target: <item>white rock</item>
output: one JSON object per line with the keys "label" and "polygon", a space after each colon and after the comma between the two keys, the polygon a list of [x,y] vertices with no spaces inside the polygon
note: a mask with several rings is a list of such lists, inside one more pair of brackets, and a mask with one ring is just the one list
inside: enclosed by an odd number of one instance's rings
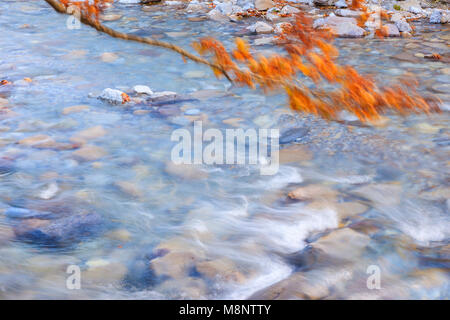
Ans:
{"label": "white rock", "polygon": [[361,12],[347,9],[338,9],[336,10],[336,14],[337,16],[348,17],[359,17],[361,14]]}
{"label": "white rock", "polygon": [[260,21],[246,28],[252,32],[255,32],[261,34],[265,34],[273,32],[273,27],[266,23]]}
{"label": "white rock", "polygon": [[136,93],[140,94],[144,94],[151,95],[153,94],[153,92],[148,86],[142,85],[137,85],[133,87],[133,89]]}
{"label": "white rock", "polygon": [[423,12],[422,8],[413,6],[410,6],[408,10],[410,12],[415,14],[419,14],[423,13]]}
{"label": "white rock", "polygon": [[47,187],[47,188],[42,191],[39,195],[39,198],[46,200],[48,200],[54,197],[55,197],[59,190],[58,185],[55,183],[50,183]]}
{"label": "white rock", "polygon": [[245,12],[246,11],[250,9],[254,9],[255,8],[253,3],[248,3],[250,2],[246,3],[242,6],[242,8]]}
{"label": "white rock", "polygon": [[342,23],[332,27],[333,30],[338,37],[349,38],[354,38],[363,37],[365,33],[365,30],[355,24],[347,22],[346,23]]}
{"label": "white rock", "polygon": [[283,7],[280,12],[282,15],[293,14],[300,12],[300,10],[294,7],[287,5]]}
{"label": "white rock", "polygon": [[289,23],[285,22],[280,22],[282,23],[277,23],[275,26],[274,31],[276,34],[280,34],[284,33],[284,29],[282,29],[288,27],[293,26]]}
{"label": "white rock", "polygon": [[181,5],[184,3],[180,1],[165,1],[164,4],[169,5],[174,5],[172,6],[177,5]]}
{"label": "white rock", "polygon": [[390,20],[393,22],[396,22],[401,20],[405,18],[404,17],[402,13],[398,12],[397,12],[392,15]]}
{"label": "white rock", "polygon": [[117,104],[122,103],[123,99],[123,92],[119,90],[108,88],[106,89],[104,89],[100,96],[98,96],[99,99],[104,100],[110,103]]}
{"label": "white rock", "polygon": [[429,22],[434,24],[438,24],[440,23],[444,24],[448,22],[450,18],[449,14],[443,11],[438,9],[434,9],[431,14]]}
{"label": "white rock", "polygon": [[223,3],[219,3],[216,7],[217,11],[218,9],[222,14],[226,15],[230,15],[233,11],[233,7],[232,3],[228,3],[224,2]]}
{"label": "white rock", "polygon": [[268,20],[273,22],[274,21],[281,19],[281,17],[277,14],[281,11],[278,8],[274,7],[268,10],[267,11],[265,17]]}
{"label": "white rock", "polygon": [[345,0],[340,0],[336,2],[335,5],[336,7],[341,8],[347,8],[348,6]]}
{"label": "white rock", "polygon": [[216,21],[221,22],[229,21],[229,17],[225,15],[219,10],[215,8],[215,9],[212,10],[208,12],[207,17],[208,15],[209,19]]}
{"label": "white rock", "polygon": [[402,32],[411,32],[412,30],[411,26],[404,20],[400,20],[395,23],[395,24],[399,31]]}

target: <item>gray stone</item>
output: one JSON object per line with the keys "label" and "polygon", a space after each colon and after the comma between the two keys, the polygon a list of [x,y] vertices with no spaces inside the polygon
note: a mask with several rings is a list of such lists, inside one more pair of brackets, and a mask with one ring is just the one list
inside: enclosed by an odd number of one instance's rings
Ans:
{"label": "gray stone", "polygon": [[336,7],[341,8],[347,8],[348,6],[345,0],[340,0],[336,2],[335,5]]}
{"label": "gray stone", "polygon": [[153,92],[148,86],[142,85],[137,85],[133,87],[133,89],[136,93],[140,94],[144,94],[151,95],[153,94]]}
{"label": "gray stone", "polygon": [[337,0],[313,0],[313,3],[317,6],[329,6],[333,5],[336,1]]}
{"label": "gray stone", "polygon": [[280,144],[285,144],[297,141],[301,139],[303,137],[308,134],[309,130],[310,129],[304,128],[293,128],[286,131],[282,134],[281,135],[279,141]]}
{"label": "gray stone", "polygon": [[335,11],[335,12],[337,16],[348,17],[359,17],[361,14],[361,12],[353,10],[345,9],[339,9]]}
{"label": "gray stone", "polygon": [[224,22],[229,21],[229,17],[223,14],[220,10],[216,9],[212,9],[214,10],[209,11],[207,15],[209,18],[209,19],[220,22]]}
{"label": "gray stone", "polygon": [[342,23],[332,27],[332,28],[334,32],[338,37],[347,38],[354,38],[363,37],[365,33],[365,30],[355,24],[349,23]]}
{"label": "gray stone", "polygon": [[448,23],[449,19],[449,15],[448,13],[438,9],[434,9],[431,14],[430,17],[430,23],[437,24],[441,23],[442,24]]}
{"label": "gray stone", "polygon": [[396,37],[400,36],[400,33],[396,25],[394,24],[386,24],[385,26],[386,36],[391,37]]}
{"label": "gray stone", "polygon": [[100,99],[106,101],[113,104],[121,104],[123,101],[123,92],[119,90],[108,88],[106,89],[104,89],[100,96],[97,97]]}
{"label": "gray stone", "polygon": [[20,239],[31,241],[33,243],[40,243],[52,246],[58,246],[71,245],[77,242],[82,241],[84,237],[92,235],[101,228],[101,217],[97,214],[92,213],[88,214],[78,214],[54,220],[26,219],[22,224],[18,225],[15,229],[16,236]]}
{"label": "gray stone", "polygon": [[395,23],[395,24],[399,31],[402,32],[411,32],[412,30],[411,26],[404,20],[400,20]]}
{"label": "gray stone", "polygon": [[300,12],[300,10],[294,7],[287,5],[283,7],[280,12],[282,15],[293,14]]}

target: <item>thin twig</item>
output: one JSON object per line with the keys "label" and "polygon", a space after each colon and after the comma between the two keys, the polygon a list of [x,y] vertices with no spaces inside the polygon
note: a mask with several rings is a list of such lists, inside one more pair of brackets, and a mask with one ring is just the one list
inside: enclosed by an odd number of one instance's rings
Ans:
{"label": "thin twig", "polygon": [[[92,27],[98,31],[109,35],[115,38],[137,42],[146,44],[148,45],[162,47],[178,53],[184,57],[198,63],[206,65],[221,72],[232,84],[233,81],[222,67],[211,62],[203,58],[197,56],[176,45],[169,43],[146,37],[142,37],[117,31],[105,26],[95,19],[85,14],[81,13],[79,18],[82,23]],[[66,6],[57,0],[45,0],[54,10],[62,14],[68,14]]]}

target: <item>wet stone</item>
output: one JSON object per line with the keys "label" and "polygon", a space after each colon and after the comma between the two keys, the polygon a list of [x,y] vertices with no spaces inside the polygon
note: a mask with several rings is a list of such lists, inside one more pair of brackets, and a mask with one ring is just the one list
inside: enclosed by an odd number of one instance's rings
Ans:
{"label": "wet stone", "polygon": [[337,191],[327,186],[323,185],[315,184],[317,185],[309,185],[304,187],[300,187],[290,192],[288,195],[289,198],[303,201],[322,198],[329,199],[335,199],[338,193]]}
{"label": "wet stone", "polygon": [[11,207],[6,210],[4,214],[9,218],[18,219],[28,219],[32,218],[37,219],[48,219],[56,216],[54,215],[56,214],[49,212],[44,212],[36,211],[24,208],[12,207]]}
{"label": "wet stone", "polygon": [[63,109],[62,113],[65,115],[74,114],[72,113],[77,113],[85,111],[89,111],[90,109],[90,107],[86,105],[77,105],[75,106],[67,107]]}
{"label": "wet stone", "polygon": [[293,128],[286,131],[280,135],[279,143],[282,144],[286,144],[298,141],[300,140],[309,133],[309,129],[307,128]]}
{"label": "wet stone", "polygon": [[73,156],[77,158],[78,159],[85,161],[92,161],[97,160],[105,156],[106,155],[106,151],[102,148],[97,146],[90,145],[86,145],[81,148],[73,152]]}
{"label": "wet stone", "polygon": [[15,228],[16,236],[21,240],[30,241],[34,244],[43,244],[51,246],[69,246],[77,242],[82,241],[85,237],[93,235],[101,229],[102,218],[97,214],[93,213],[87,214],[78,214],[54,220],[48,220],[34,219],[33,223],[29,224],[30,220],[26,220]]}
{"label": "wet stone", "polygon": [[221,259],[202,261],[196,264],[196,270],[203,276],[209,279],[214,280],[220,280],[230,282],[236,282],[241,283],[245,282],[245,277],[237,268],[234,263],[230,260],[225,258],[221,258]]}
{"label": "wet stone", "polygon": [[15,171],[15,167],[13,162],[9,160],[0,158],[0,176],[12,173]]}

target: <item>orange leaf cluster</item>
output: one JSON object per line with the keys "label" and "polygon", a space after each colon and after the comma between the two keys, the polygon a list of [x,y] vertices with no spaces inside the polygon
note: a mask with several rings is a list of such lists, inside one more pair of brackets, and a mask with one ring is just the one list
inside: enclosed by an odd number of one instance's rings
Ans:
{"label": "orange leaf cluster", "polygon": [[128,94],[124,93],[121,94],[122,100],[122,104],[124,104],[128,102],[130,102],[130,96],[129,98]]}
{"label": "orange leaf cluster", "polygon": [[107,5],[107,3],[110,3],[114,1],[112,0],[58,0],[67,8],[71,7],[69,6],[74,6],[78,8],[82,14],[88,16],[98,18],[99,15],[102,11]]}
{"label": "orange leaf cluster", "polygon": [[[417,83],[411,79],[404,79],[398,84],[389,88],[381,88],[369,77],[360,74],[353,68],[349,66],[342,66],[337,63],[338,51],[331,43],[331,34],[325,30],[314,30],[312,19],[303,13],[298,13],[292,26],[285,29],[279,43],[284,49],[285,55],[274,54],[268,57],[262,56],[254,57],[248,44],[242,39],[236,39],[236,49],[229,53],[220,42],[211,38],[205,38],[193,45],[202,54],[210,54],[213,62],[218,65],[228,74],[232,76],[232,80],[237,84],[253,88],[257,85],[264,90],[284,89],[288,96],[291,109],[321,116],[327,119],[337,119],[341,111],[345,110],[354,114],[362,121],[376,120],[381,115],[391,110],[403,115],[414,112],[423,112],[428,113],[439,110],[438,101],[434,100],[425,100],[416,91]],[[220,75],[221,71],[215,70],[216,74]],[[311,80],[308,86],[306,79]]]}

